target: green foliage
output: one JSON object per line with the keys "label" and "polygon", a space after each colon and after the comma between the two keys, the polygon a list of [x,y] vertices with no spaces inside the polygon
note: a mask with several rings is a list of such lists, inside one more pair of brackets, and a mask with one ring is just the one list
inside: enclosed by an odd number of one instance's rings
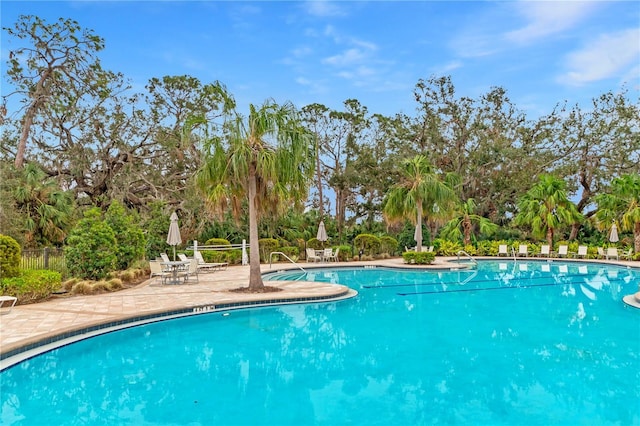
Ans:
{"label": "green foliage", "polygon": [[205,243],[205,245],[210,246],[208,245],[217,246],[227,246],[231,249],[231,244],[227,239],[221,238],[209,238]]}
{"label": "green foliage", "polygon": [[394,238],[390,236],[386,235],[381,237],[380,238],[380,243],[381,251],[382,253],[386,253],[392,255],[396,253],[398,249],[398,241]]}
{"label": "green foliage", "polygon": [[128,213],[123,205],[117,201],[113,201],[109,207],[105,215],[105,222],[110,226],[114,233],[117,243],[116,259],[117,258],[116,268],[120,270],[128,269],[135,261],[142,259],[145,253],[146,242],[143,231],[136,223],[136,219],[134,215]]}
{"label": "green foliage", "polygon": [[279,244],[278,240],[270,238],[264,238],[259,240],[259,244],[260,256],[261,262],[269,262],[269,257],[270,253],[275,251],[279,251]]}
{"label": "green foliage", "polygon": [[352,246],[348,245],[340,245],[335,248],[339,249],[338,254],[338,260],[341,261],[348,261],[352,259],[353,255]]}
{"label": "green foliage", "polygon": [[460,242],[454,241],[456,242],[443,239],[435,239],[434,242],[434,249],[438,255],[445,256],[455,256],[459,251],[463,249],[463,247]]}
{"label": "green foliage", "polygon": [[0,281],[0,294],[13,296],[18,298],[19,303],[31,303],[47,299],[52,293],[61,289],[61,275],[59,272],[46,270],[24,270],[21,275],[10,278],[2,278]]}
{"label": "green foliage", "polygon": [[311,248],[317,250],[324,248],[323,243],[316,238],[314,237],[307,241],[307,248]]}
{"label": "green foliage", "polygon": [[410,264],[431,264],[435,259],[435,253],[431,252],[417,252],[411,251],[407,252],[405,251],[402,255],[404,262]]}
{"label": "green foliage", "polygon": [[491,254],[492,241],[484,240],[480,241],[478,241],[476,247],[476,255],[479,256],[487,256]]}
{"label": "green foliage", "polygon": [[362,254],[371,256],[380,253],[381,245],[380,238],[374,235],[370,234],[359,234],[354,240],[354,245],[358,251],[363,249],[364,253]]}
{"label": "green foliage", "polygon": [[168,231],[170,223],[169,215],[164,211],[165,207],[165,203],[158,201],[149,204],[150,209],[149,216],[142,226],[146,234],[146,259],[154,259],[162,253],[166,251],[167,246],[166,241]]}
{"label": "green foliage", "polygon": [[83,219],[79,221],[68,237],[65,252],[68,268],[71,275],[87,279],[101,279],[116,267],[118,248],[114,232],[108,224],[101,219],[101,214],[99,208],[92,208],[86,212]]}
{"label": "green foliage", "polygon": [[21,256],[21,248],[15,239],[9,236],[0,234],[0,277],[15,277],[19,275]]}

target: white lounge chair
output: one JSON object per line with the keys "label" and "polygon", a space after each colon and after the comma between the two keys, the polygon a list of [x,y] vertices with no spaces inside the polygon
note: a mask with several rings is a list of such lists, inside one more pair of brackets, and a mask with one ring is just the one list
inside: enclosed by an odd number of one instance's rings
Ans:
{"label": "white lounge chair", "polygon": [[621,254],[620,256],[622,259],[631,260],[633,259],[633,248],[629,248],[627,252]]}
{"label": "white lounge chair", "polygon": [[501,244],[499,245],[498,256],[503,256],[501,255],[507,256],[509,255],[507,249],[507,245],[505,244]]}
{"label": "white lounge chair", "polygon": [[181,253],[177,254],[178,258],[182,261],[190,261],[190,260],[185,254]]}
{"label": "white lounge chair", "polygon": [[519,246],[518,255],[520,257],[528,257],[528,245],[524,244],[520,244]]}
{"label": "white lounge chair", "polygon": [[546,245],[541,245],[540,252],[538,255],[538,257],[550,257],[550,246],[545,244]]}
{"label": "white lounge chair", "polygon": [[607,260],[615,258],[615,260],[619,260],[619,256],[618,251],[616,247],[608,247],[605,255]]}
{"label": "white lounge chair", "polygon": [[307,248],[306,251],[307,262],[319,262],[323,259],[319,256],[318,256],[313,248]]}
{"label": "white lounge chair", "polygon": [[597,257],[601,259],[605,258],[605,254],[604,249],[603,247],[598,247],[597,250]]}
{"label": "white lounge chair", "polygon": [[166,253],[161,253],[160,256],[163,262],[170,262],[170,259]]}
{"label": "white lounge chair", "polygon": [[588,255],[588,246],[582,245],[581,244],[578,248],[578,252],[574,254],[574,257],[586,259]]}
{"label": "white lounge chair", "polygon": [[560,245],[558,248],[557,256],[560,257],[567,257],[568,255],[568,245]]}
{"label": "white lounge chair", "polygon": [[191,277],[195,276],[195,281],[199,283],[198,271],[199,273],[199,266],[198,262],[195,258],[189,260],[189,264],[188,269],[182,272],[179,272],[179,276],[183,278],[185,283],[189,281]]}
{"label": "white lounge chair", "polygon": [[228,266],[228,263],[222,262],[206,262],[199,251],[194,251],[194,259],[197,261],[198,269],[202,270],[211,271],[219,270],[224,269]]}

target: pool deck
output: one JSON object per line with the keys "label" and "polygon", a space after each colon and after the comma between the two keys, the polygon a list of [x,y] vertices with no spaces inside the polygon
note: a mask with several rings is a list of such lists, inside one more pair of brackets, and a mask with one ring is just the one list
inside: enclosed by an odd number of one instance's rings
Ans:
{"label": "pool deck", "polygon": [[[259,293],[237,293],[229,290],[248,286],[249,266],[230,266],[225,270],[199,274],[199,282],[177,285],[161,285],[158,279],[148,280],[133,288],[115,292],[94,295],[53,298],[44,302],[15,306],[11,311],[0,316],[0,360],[47,344],[57,344],[65,338],[93,332],[104,332],[108,327],[145,322],[166,318],[258,305],[327,301],[347,298],[357,294],[343,285],[326,283],[293,281],[269,281],[267,285],[282,288],[281,292]],[[371,261],[330,263],[300,263],[302,267],[308,270],[315,267],[340,266],[367,266],[410,267],[448,269],[460,266],[447,262],[455,258],[438,257],[432,266],[412,266],[404,264],[401,258]],[[272,266],[262,264],[262,272],[297,269],[296,265],[280,263]],[[625,303],[640,308],[640,303],[631,294],[625,297]],[[623,266],[640,267],[640,262],[620,261],[608,261]],[[528,260],[547,260],[534,258]],[[0,369],[5,367],[0,362]],[[606,261],[597,260],[600,264]]]}

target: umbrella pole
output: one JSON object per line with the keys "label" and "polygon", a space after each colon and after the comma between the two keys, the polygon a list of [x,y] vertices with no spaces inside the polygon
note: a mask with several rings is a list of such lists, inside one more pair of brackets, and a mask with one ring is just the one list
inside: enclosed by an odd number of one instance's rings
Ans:
{"label": "umbrella pole", "polygon": [[175,262],[176,258],[176,247],[174,244],[173,249],[173,259]]}

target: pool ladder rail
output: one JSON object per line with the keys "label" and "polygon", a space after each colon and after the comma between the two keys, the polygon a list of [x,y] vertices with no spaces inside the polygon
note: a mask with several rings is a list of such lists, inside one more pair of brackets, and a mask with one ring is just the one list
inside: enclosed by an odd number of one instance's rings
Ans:
{"label": "pool ladder rail", "polygon": [[465,251],[464,250],[459,250],[457,253],[457,257],[459,262],[461,259],[461,255],[463,255],[473,264],[477,266],[477,261],[470,255]]}
{"label": "pool ladder rail", "polygon": [[277,252],[271,252],[269,256],[269,260],[270,268],[272,267],[272,259],[273,255],[281,255],[283,256],[290,262],[305,273],[307,272],[303,267],[290,258],[284,253],[279,251],[275,251]]}

